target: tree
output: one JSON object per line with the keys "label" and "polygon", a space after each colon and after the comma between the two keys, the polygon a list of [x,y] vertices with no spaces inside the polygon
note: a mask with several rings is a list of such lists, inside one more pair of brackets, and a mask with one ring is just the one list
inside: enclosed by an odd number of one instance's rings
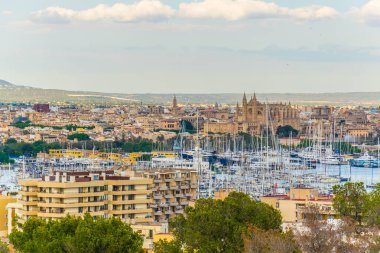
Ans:
{"label": "tree", "polygon": [[160,239],[158,242],[154,243],[154,252],[157,253],[180,253],[184,252],[182,250],[181,243],[177,240],[173,240],[169,242],[170,241]]}
{"label": "tree", "polygon": [[13,144],[17,143],[17,140],[14,138],[10,138],[4,143],[7,144]]}
{"label": "tree", "polygon": [[8,154],[1,152],[0,153],[0,163],[4,164],[11,163],[13,164],[15,162],[14,160],[9,158]]}
{"label": "tree", "polygon": [[15,231],[10,234],[10,241],[18,252],[45,253],[54,252],[58,253],[65,252],[85,253],[89,252],[94,253],[109,253],[113,252],[128,253],[134,253],[143,252],[142,246],[143,240],[139,234],[134,232],[130,226],[119,219],[113,218],[108,219],[100,218],[95,219],[88,214],[83,218],[76,218],[68,216],[60,220],[53,220],[47,221],[37,218],[30,218],[23,224],[20,231]]}
{"label": "tree", "polygon": [[244,253],[270,253],[274,252],[279,253],[296,253],[300,252],[299,246],[295,240],[292,232],[290,231],[283,233],[276,230],[267,230],[259,229],[255,227],[251,226],[248,230],[244,237]]}
{"label": "tree", "polygon": [[333,188],[334,198],[333,202],[333,206],[336,211],[343,216],[347,216],[352,218],[361,224],[363,216],[365,216],[366,212],[368,209],[369,197],[366,191],[364,184],[361,182],[356,183],[352,182],[348,182],[343,185],[335,185]]}
{"label": "tree", "polygon": [[84,133],[75,133],[70,135],[69,135],[66,137],[70,140],[78,139],[76,140],[81,141],[90,140],[90,139],[89,135],[88,135]]}
{"label": "tree", "polygon": [[375,189],[371,192],[368,195],[367,214],[366,221],[368,226],[375,226],[380,229],[380,184],[376,184]]}
{"label": "tree", "polygon": [[8,253],[10,252],[9,248],[7,244],[1,241],[0,242],[0,253]]}
{"label": "tree", "polygon": [[341,220],[335,220],[335,222],[331,222],[323,219],[320,213],[319,206],[311,205],[305,207],[303,211],[305,216],[301,223],[294,228],[295,237],[297,240],[302,252],[311,253],[329,252],[344,253],[349,252],[354,253],[365,252],[369,245],[370,240],[369,233],[360,229],[351,218],[345,218]]}
{"label": "tree", "polygon": [[243,193],[232,192],[225,200],[201,199],[196,202],[195,207],[188,207],[186,210],[186,215],[180,215],[174,218],[170,223],[170,227],[175,237],[185,248],[189,252],[195,251],[200,253],[207,252],[240,252],[244,249],[243,232],[247,230],[250,225],[266,230],[271,229],[279,231],[282,221],[280,213],[270,206],[263,203],[258,203]]}
{"label": "tree", "polygon": [[299,131],[295,129],[291,126],[290,125],[286,125],[284,126],[279,126],[276,131],[276,135],[277,135],[281,138],[286,137],[284,138],[295,137],[297,136]]}
{"label": "tree", "polygon": [[192,123],[187,120],[181,120],[180,124],[185,128],[185,131],[192,131],[196,130],[192,124]]}

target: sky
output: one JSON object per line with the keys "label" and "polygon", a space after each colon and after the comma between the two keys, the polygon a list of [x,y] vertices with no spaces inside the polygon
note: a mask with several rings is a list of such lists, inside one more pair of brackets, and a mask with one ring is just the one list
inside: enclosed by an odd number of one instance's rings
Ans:
{"label": "sky", "polygon": [[275,93],[380,91],[380,0],[322,0],[318,1],[296,0],[197,0],[129,0],[125,1],[97,0],[0,0],[0,78],[19,85],[57,89],[128,93],[217,93],[268,92]]}

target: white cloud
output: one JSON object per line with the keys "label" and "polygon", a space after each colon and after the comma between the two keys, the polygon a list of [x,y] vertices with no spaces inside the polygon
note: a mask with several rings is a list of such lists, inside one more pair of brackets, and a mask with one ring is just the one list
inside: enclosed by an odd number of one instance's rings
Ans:
{"label": "white cloud", "polygon": [[111,6],[102,4],[90,9],[79,11],[77,11],[60,7],[49,7],[43,10],[40,10],[32,13],[31,20],[38,23],[69,23],[75,21],[100,21],[123,22],[153,21],[165,20],[175,14],[175,10],[168,6],[163,4],[158,0],[142,0],[136,3],[130,4],[117,3]]}
{"label": "white cloud", "polygon": [[200,2],[179,3],[179,9],[176,10],[169,6],[161,3],[160,0],[142,0],[132,4],[117,3],[113,5],[100,4],[93,8],[79,11],[60,7],[50,7],[32,13],[31,20],[38,23],[68,23],[76,21],[84,21],[88,22],[95,21],[124,22],[153,21],[165,20],[172,17],[195,18],[223,19],[230,21],[253,18],[290,18],[302,20],[313,20],[333,17],[339,14],[335,9],[325,6],[309,6],[298,8],[291,8],[279,6],[279,5],[261,0],[204,0]]}
{"label": "white cloud", "polygon": [[13,14],[13,12],[9,10],[4,10],[0,13],[3,15],[8,16]]}
{"label": "white cloud", "polygon": [[380,0],[371,0],[364,5],[360,7],[355,7],[351,9],[348,13],[350,15],[355,17],[361,21],[369,24],[376,25],[380,25]]}
{"label": "white cloud", "polygon": [[179,15],[183,17],[192,18],[208,18],[223,19],[231,21],[234,21],[242,19],[255,18],[278,18],[285,17],[306,20],[310,20],[334,17],[338,15],[338,12],[333,8],[325,6],[311,6],[293,9],[279,6],[274,3],[270,3],[258,0],[205,0],[201,2],[181,3],[179,7]]}

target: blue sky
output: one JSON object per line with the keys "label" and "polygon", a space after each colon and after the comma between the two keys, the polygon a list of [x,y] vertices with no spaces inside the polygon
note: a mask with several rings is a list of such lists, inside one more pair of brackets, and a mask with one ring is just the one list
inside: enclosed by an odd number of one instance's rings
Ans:
{"label": "blue sky", "polygon": [[380,91],[380,0],[311,1],[301,0],[288,1],[232,0],[211,0],[185,1],[164,0],[120,1],[76,0],[54,1],[0,0],[0,78],[18,84],[47,88],[133,93],[167,93],[264,92],[309,92]]}

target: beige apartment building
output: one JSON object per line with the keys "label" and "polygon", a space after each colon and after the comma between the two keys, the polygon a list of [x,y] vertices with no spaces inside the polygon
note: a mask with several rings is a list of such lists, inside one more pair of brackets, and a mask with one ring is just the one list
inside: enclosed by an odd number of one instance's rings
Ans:
{"label": "beige apartment building", "polygon": [[150,186],[154,180],[147,178],[131,178],[127,176],[116,176],[112,170],[105,172],[57,172],[53,175],[49,176],[45,176],[41,179],[27,179],[18,181],[22,188],[19,192],[19,201],[21,208],[15,211],[19,221],[23,222],[29,218],[34,216],[46,219],[58,219],[69,215],[78,216],[82,216],[87,213],[94,217],[119,217],[124,221],[133,224],[152,222],[152,209],[148,206],[152,203]]}
{"label": "beige apartment building", "polygon": [[332,197],[326,196],[320,196],[317,189],[309,188],[291,188],[288,195],[278,195],[264,196],[260,198],[262,202],[270,205],[281,212],[282,217],[284,222],[290,222],[288,223],[296,222],[302,220],[304,215],[307,210],[308,209],[304,209],[309,205],[313,205],[318,206],[320,213],[325,219],[330,218],[336,217],[336,213],[333,209],[332,203]]}
{"label": "beige apartment building", "polygon": [[171,169],[165,169],[145,170],[142,172],[133,172],[135,175],[149,179],[153,181],[152,188],[151,186],[153,202],[149,205],[153,210],[153,214],[155,221],[161,222],[165,222],[179,214],[183,214],[186,207],[192,202],[196,200],[197,178],[197,174],[196,170],[190,169],[179,169],[173,168]]}

